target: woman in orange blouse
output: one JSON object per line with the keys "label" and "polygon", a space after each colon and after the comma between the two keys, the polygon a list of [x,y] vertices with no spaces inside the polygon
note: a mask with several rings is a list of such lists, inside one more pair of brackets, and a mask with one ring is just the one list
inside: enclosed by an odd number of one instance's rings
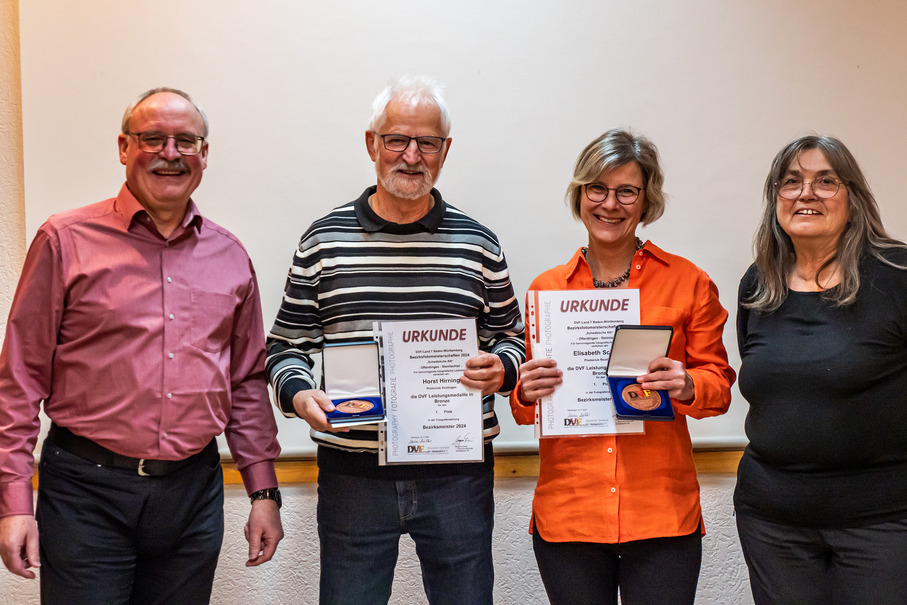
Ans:
{"label": "woman in orange blouse", "polygon": [[[637,238],[636,228],[658,219],[664,211],[663,179],[655,146],[647,139],[616,128],[595,139],[580,153],[566,197],[574,215],[588,228],[588,246],[579,249],[567,263],[548,270],[533,281],[529,290],[580,290],[596,288],[638,288],[642,325],[672,325],[674,332],[668,356],[652,360],[646,374],[636,378],[644,389],[667,390],[676,414],[673,421],[645,422],[645,434],[632,434],[542,439],[539,444],[541,469],[533,503],[533,547],[551,604],[617,603],[618,588],[623,604],[693,604],[700,567],[702,526],[699,490],[686,419],[720,415],[727,410],[735,374],[729,366],[721,335],[728,314],[719,302],[717,289],[706,273],[690,262]],[[531,358],[520,367],[521,379],[511,396],[511,408],[518,424],[532,424],[535,402],[556,390],[563,377],[554,360]]]}

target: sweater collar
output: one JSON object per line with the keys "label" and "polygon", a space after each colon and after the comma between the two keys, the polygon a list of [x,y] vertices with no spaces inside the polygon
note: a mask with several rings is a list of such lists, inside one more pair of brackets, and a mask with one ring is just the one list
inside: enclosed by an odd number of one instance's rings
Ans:
{"label": "sweater collar", "polygon": [[384,230],[393,231],[406,226],[417,226],[426,231],[434,234],[440,228],[446,209],[446,204],[437,189],[431,188],[431,194],[434,199],[434,204],[427,214],[415,221],[404,226],[384,219],[374,212],[368,202],[369,197],[375,194],[378,186],[370,186],[363,193],[354,203],[357,220],[366,232],[376,232]]}

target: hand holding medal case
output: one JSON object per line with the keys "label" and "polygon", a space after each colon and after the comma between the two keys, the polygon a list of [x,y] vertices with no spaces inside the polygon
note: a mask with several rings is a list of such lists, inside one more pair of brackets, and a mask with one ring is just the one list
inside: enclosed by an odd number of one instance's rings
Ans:
{"label": "hand holding medal case", "polygon": [[381,395],[381,388],[378,344],[374,340],[350,343],[325,345],[322,354],[322,373],[325,392],[335,406],[335,410],[326,414],[328,420],[333,427],[338,427],[381,422],[385,421],[385,411]]}
{"label": "hand holding medal case", "polygon": [[617,418],[631,420],[674,420],[674,413],[670,399],[665,391],[645,390],[636,380],[637,376],[648,373],[648,367],[652,360],[666,356],[668,352],[673,333],[672,326],[648,326],[618,325],[615,331],[608,363],[607,375]]}

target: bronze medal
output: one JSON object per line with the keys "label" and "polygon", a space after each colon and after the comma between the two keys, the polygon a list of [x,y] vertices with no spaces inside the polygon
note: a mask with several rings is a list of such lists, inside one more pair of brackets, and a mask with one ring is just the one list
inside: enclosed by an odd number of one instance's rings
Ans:
{"label": "bronze medal", "polygon": [[358,399],[350,399],[352,400],[347,400],[340,403],[335,406],[336,411],[347,414],[355,414],[369,411],[375,407],[374,403],[366,400]]}
{"label": "bronze medal", "polygon": [[650,411],[659,407],[661,403],[661,398],[658,391],[643,389],[639,383],[634,383],[626,386],[621,393],[622,400],[629,406],[642,411]]}

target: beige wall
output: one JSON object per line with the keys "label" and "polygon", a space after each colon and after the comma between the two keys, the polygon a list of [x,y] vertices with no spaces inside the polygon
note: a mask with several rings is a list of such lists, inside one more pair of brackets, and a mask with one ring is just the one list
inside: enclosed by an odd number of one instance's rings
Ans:
{"label": "beige wall", "polygon": [[[609,127],[630,126],[650,136],[661,150],[669,199],[664,217],[640,231],[643,237],[702,266],[716,282],[730,318],[723,338],[737,367],[733,322],[738,281],[752,259],[750,242],[760,213],[762,185],[773,155],[790,139],[811,131],[836,134],[854,151],[877,194],[888,229],[907,238],[907,206],[901,202],[907,98],[907,3],[840,0],[727,0],[559,0],[372,1],[290,2],[283,0],[159,0],[150,5],[112,0],[30,0],[20,2],[28,237],[50,213],[114,195],[124,175],[115,155],[115,137],[124,106],[140,91],[161,84],[186,88],[203,103],[211,120],[210,157],[204,181],[194,196],[203,212],[235,233],[248,249],[259,276],[265,321],[271,325],[295,244],[312,219],[355,197],[376,178],[362,141],[372,97],[392,74],[425,72],[446,84],[453,120],[453,144],[438,185],[448,200],[492,229],[500,237],[520,300],[531,279],[547,268],[566,261],[587,236],[561,201],[576,156],[586,143]],[[746,405],[737,393],[727,415],[689,423],[698,445],[742,445]],[[300,455],[314,451],[303,424],[278,419],[285,452]],[[534,447],[532,427],[516,427],[505,408],[497,446]]]}
{"label": "beige wall", "polygon": [[0,0],[0,214],[3,218],[0,222],[0,328],[5,327],[9,309],[24,256],[25,244],[24,178],[19,33],[18,0]]}

